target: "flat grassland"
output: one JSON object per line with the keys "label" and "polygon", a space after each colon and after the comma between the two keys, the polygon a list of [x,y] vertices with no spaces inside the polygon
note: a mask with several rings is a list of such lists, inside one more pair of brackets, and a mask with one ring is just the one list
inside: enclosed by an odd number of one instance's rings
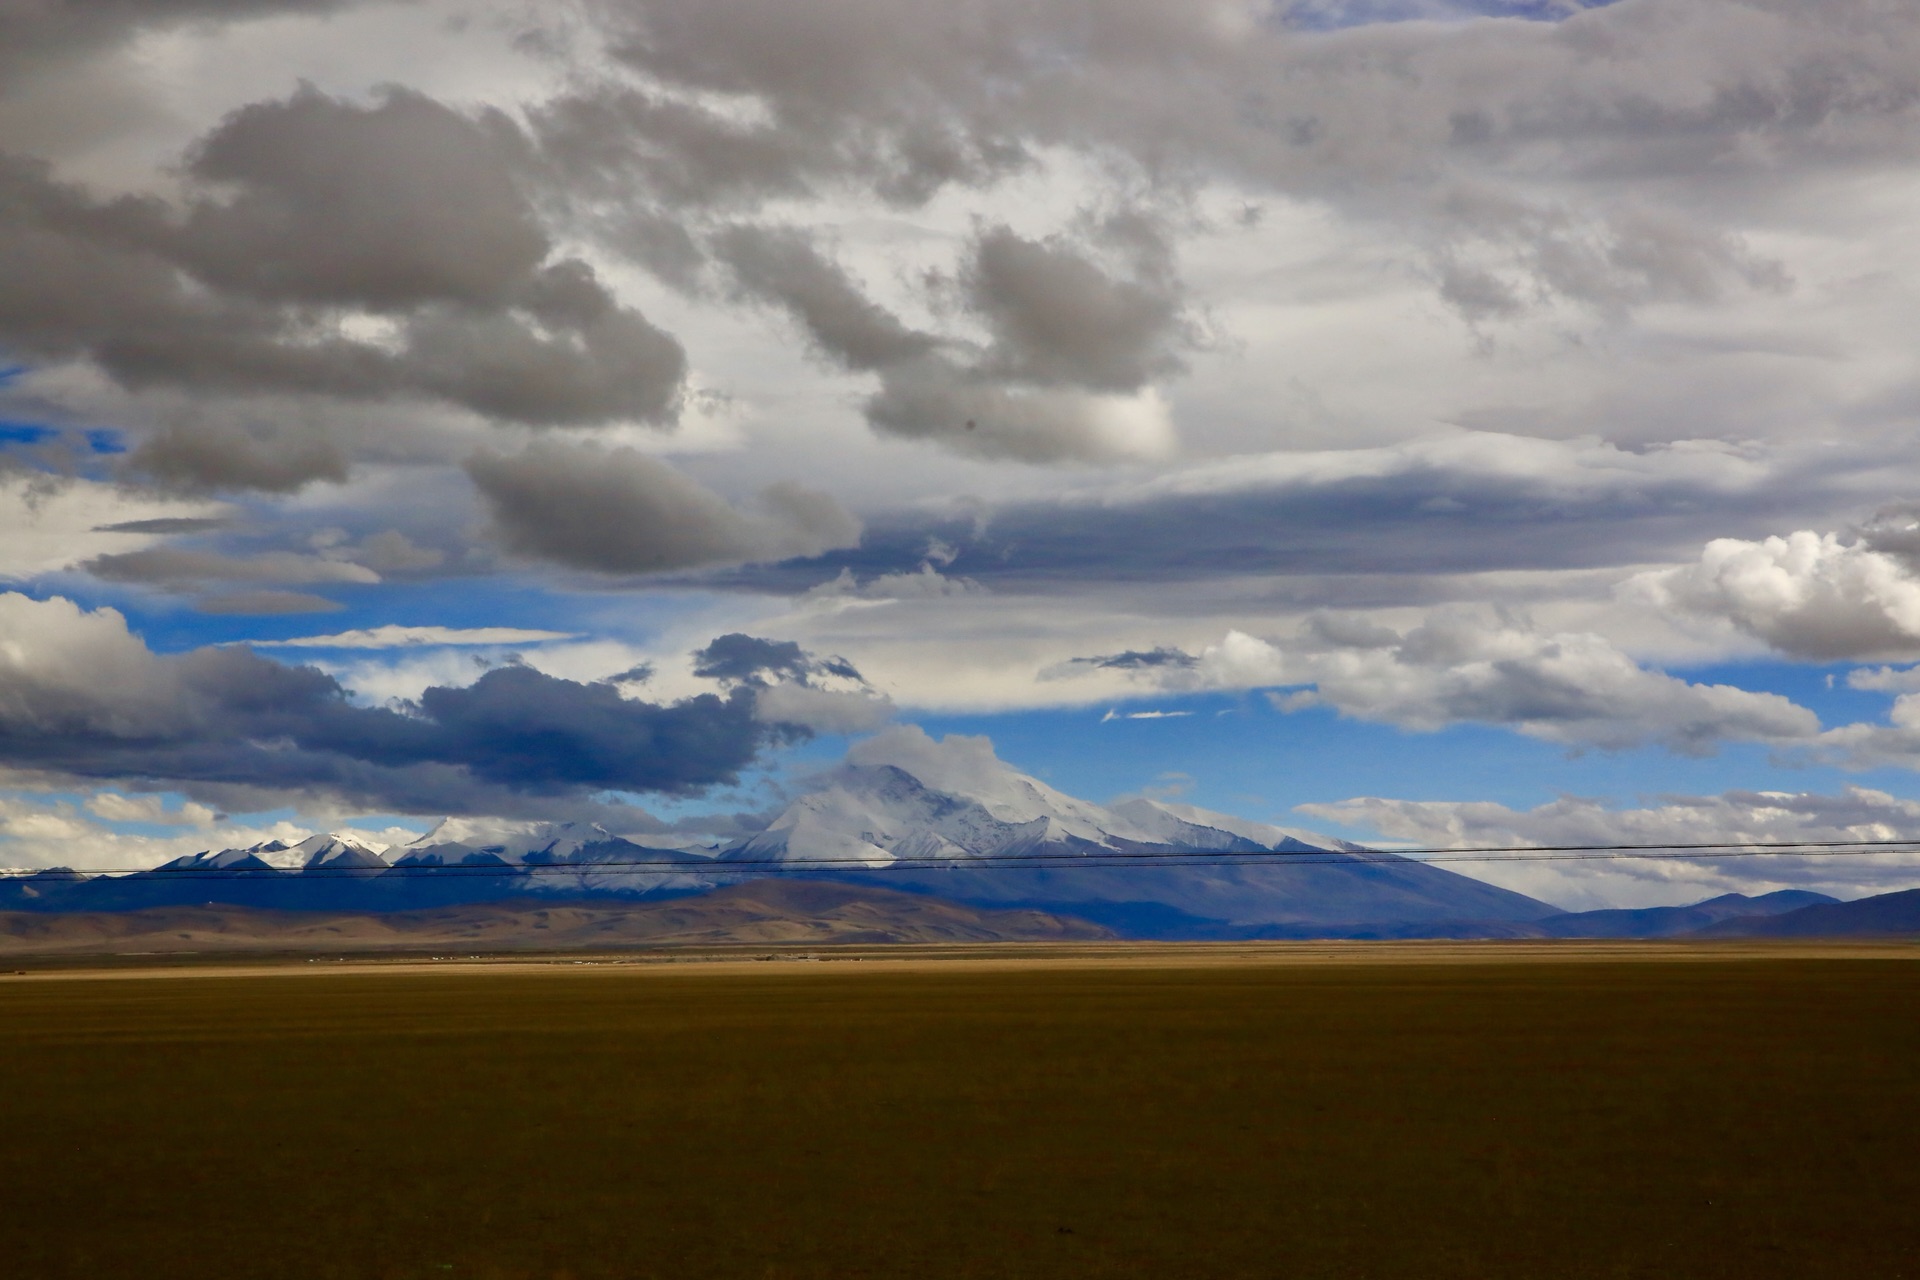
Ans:
{"label": "flat grassland", "polygon": [[842,952],[829,963],[713,956],[696,963],[304,963],[147,970],[38,970],[0,980],[0,1270],[24,1277],[929,1277],[1920,1277],[1920,947],[1266,945]]}

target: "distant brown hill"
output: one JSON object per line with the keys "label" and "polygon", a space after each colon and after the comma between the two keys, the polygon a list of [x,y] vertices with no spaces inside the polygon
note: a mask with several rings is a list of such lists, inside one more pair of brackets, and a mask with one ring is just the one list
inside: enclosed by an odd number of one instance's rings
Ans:
{"label": "distant brown hill", "polygon": [[403,912],[284,911],[225,905],[150,908],[123,912],[0,912],[0,955],[311,950],[325,952],[403,950],[445,947],[484,950],[590,949],[647,946],[1088,940],[1114,937],[1110,931],[1085,921],[1034,910],[980,909],[925,895],[828,883],[767,880],[736,885],[697,896],[644,902],[509,900]]}

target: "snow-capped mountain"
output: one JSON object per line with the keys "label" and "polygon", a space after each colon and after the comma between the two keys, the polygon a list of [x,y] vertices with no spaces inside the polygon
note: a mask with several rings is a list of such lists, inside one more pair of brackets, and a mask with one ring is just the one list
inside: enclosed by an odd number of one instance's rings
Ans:
{"label": "snow-capped mountain", "polygon": [[689,892],[713,888],[739,877],[716,873],[713,853],[644,845],[617,835],[596,824],[566,823],[487,824],[451,818],[415,842],[389,851],[392,866],[403,873],[441,867],[481,871],[488,867],[522,869],[521,875],[512,877],[520,891],[548,894],[619,894],[629,896]]}
{"label": "snow-capped mountain", "polygon": [[[410,844],[380,851],[343,837],[319,834],[292,845],[278,841],[181,857],[149,871],[116,877],[80,878],[73,893],[90,905],[116,907],[221,901],[295,909],[351,907],[397,909],[532,895],[568,897],[644,897],[702,892],[742,878],[715,872],[713,852],[643,846],[590,824],[485,823],[452,818]],[[38,889],[25,897],[43,906],[49,895]]]}
{"label": "snow-capped mountain", "polygon": [[693,894],[770,873],[882,885],[983,906],[1019,906],[1078,916],[1139,936],[1245,937],[1439,921],[1532,921],[1557,912],[1548,905],[1443,869],[1360,848],[1332,838],[1139,796],[1104,807],[1066,794],[999,761],[986,739],[954,735],[937,742],[912,726],[900,726],[855,745],[844,764],[813,779],[763,830],[720,848],[659,847],[594,826],[449,819],[419,840],[381,852],[334,835],[198,854],[137,875],[38,883],[18,895],[37,909],[57,909],[58,901],[117,906],[221,900],[287,907],[406,907],[524,896],[643,897]]}
{"label": "snow-capped mountain", "polygon": [[395,866],[440,866],[498,864],[515,865],[548,864],[573,860],[582,851],[620,839],[598,824],[556,823],[481,824],[470,820],[448,819],[414,842],[390,851]]}
{"label": "snow-capped mountain", "polygon": [[729,859],[862,864],[876,868],[907,862],[1017,857],[1045,846],[1069,846],[1090,854],[1159,845],[1195,851],[1260,852],[1278,848],[1340,850],[1349,846],[1330,837],[1238,819],[1193,807],[1139,797],[1108,808],[1069,796],[1000,762],[986,740],[952,736],[937,744],[918,729],[902,727],[855,747],[847,764],[820,779],[760,833],[728,850]]}
{"label": "snow-capped mountain", "polygon": [[386,859],[373,849],[350,840],[324,834],[314,836],[292,847],[290,851],[302,856],[301,869],[322,869],[330,871],[363,871],[376,872],[389,866]]}
{"label": "snow-capped mountain", "polygon": [[[1554,912],[1544,903],[1442,869],[1371,851],[1316,833],[1257,823],[1185,805],[1137,797],[1108,807],[1070,797],[998,760],[986,740],[953,735],[937,743],[915,727],[902,725],[855,746],[845,765],[822,776],[759,833],[728,848],[723,861],[817,868],[817,874],[914,889],[980,905],[1021,905],[1080,915],[1135,933],[1237,936],[1334,924],[1447,920],[1531,920]],[[1192,858],[1193,853],[1244,854],[1241,863],[1224,865]]]}
{"label": "snow-capped mountain", "polygon": [[244,849],[231,849],[185,856],[164,864],[158,871],[172,873],[203,871],[285,871],[324,867],[340,869],[383,869],[389,864],[376,851],[353,841],[326,834],[318,834],[292,845],[277,840],[257,844]]}
{"label": "snow-capped mountain", "polygon": [[1342,842],[1276,828],[1259,829],[1256,837],[1229,829],[1235,820],[1182,805],[1182,813],[1150,799],[1135,799],[1107,809],[1065,796],[1034,779],[1013,775],[1012,786],[984,795],[937,789],[898,765],[844,767],[825,785],[798,798],[763,831],[728,850],[727,859],[860,864],[877,868],[912,862],[1016,858],[1047,846],[1072,846],[1090,855],[1158,845],[1196,851],[1259,852],[1279,848],[1337,850]]}

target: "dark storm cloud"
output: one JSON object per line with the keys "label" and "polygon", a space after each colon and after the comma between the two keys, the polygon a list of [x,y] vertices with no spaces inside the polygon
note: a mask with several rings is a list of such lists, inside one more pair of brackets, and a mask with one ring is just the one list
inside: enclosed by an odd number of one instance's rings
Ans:
{"label": "dark storm cloud", "polygon": [[284,551],[245,556],[174,546],[158,546],[136,551],[101,555],[83,563],[80,567],[106,581],[185,587],[214,582],[250,582],[292,584],[337,583],[371,583],[379,581],[379,574],[352,561]]}
{"label": "dark storm cloud", "polygon": [[637,190],[659,214],[670,216],[684,209],[751,206],[771,197],[805,193],[812,177],[839,169],[845,158],[836,150],[772,127],[741,122],[705,105],[655,94],[629,86],[607,85],[588,93],[562,97],[533,112],[534,129],[548,158],[575,189],[593,194],[626,196]]}
{"label": "dark storm cloud", "polygon": [[813,237],[794,228],[742,225],[727,227],[713,239],[714,254],[730,269],[738,295],[784,309],[798,322],[816,353],[849,372],[878,373],[881,389],[866,402],[866,419],[875,429],[988,457],[1037,462],[1107,460],[1133,452],[1134,443],[1114,435],[1099,393],[1136,391],[1153,377],[1180,369],[1174,350],[1186,337],[1178,286],[1162,262],[1136,272],[1137,279],[1114,278],[1062,238],[1043,243],[1022,238],[1003,227],[990,228],[972,245],[956,297],[994,335],[987,350],[911,328],[866,295],[846,270],[827,256]]}
{"label": "dark storm cloud", "polygon": [[[441,402],[497,419],[542,426],[671,420],[677,412],[686,359],[677,341],[615,298],[583,261],[556,256],[525,188],[527,142],[500,112],[467,116],[414,92],[390,88],[368,107],[333,99],[308,88],[281,102],[256,103],[233,114],[195,146],[186,167],[191,198],[177,207],[154,197],[97,198],[32,161],[0,157],[0,349],[33,361],[88,359],[126,387],[311,396],[339,400]],[[186,487],[290,489],[314,479],[344,477],[347,460],[326,435],[292,430],[243,432],[196,422],[172,426],[143,444],[128,465],[157,480]],[[357,336],[339,320],[356,315],[385,326],[384,336]]]}
{"label": "dark storm cloud", "polygon": [[[755,723],[749,698],[703,695],[666,705],[625,700],[612,685],[575,683],[516,666],[493,670],[467,689],[430,688],[418,702],[424,718],[436,728],[429,751],[438,759],[465,766],[480,778],[500,786],[537,791],[580,787],[684,793],[735,780],[770,734]],[[412,743],[398,746],[403,759],[413,755]]]}
{"label": "dark storm cloud", "polygon": [[795,642],[768,640],[739,633],[730,633],[718,637],[693,655],[695,675],[728,683],[764,685],[767,677],[806,684],[821,676],[832,676],[865,683],[859,671],[843,658],[813,656]]}
{"label": "dark storm cloud", "polygon": [[513,553],[573,567],[614,574],[648,573],[704,565],[789,559],[857,543],[861,525],[829,496],[791,484],[773,485],[760,495],[760,511],[742,511],[663,462],[631,449],[606,450],[550,443],[533,445],[519,455],[479,454],[468,461],[467,470],[489,505],[497,540]]}
{"label": "dark storm cloud", "polygon": [[0,619],[15,642],[0,659],[0,763],[73,778],[131,781],[192,791],[205,787],[338,797],[357,804],[404,812],[516,812],[523,797],[585,797],[604,789],[683,794],[734,781],[764,746],[803,731],[759,719],[753,690],[743,686],[724,697],[708,694],[665,705],[624,699],[612,684],[580,684],[514,665],[489,671],[470,687],[431,687],[412,705],[378,708],[356,706],[332,677],[312,668],[283,666],[240,647],[199,649],[171,657],[152,654],[111,612],[84,613],[65,600],[39,601],[0,595]]}
{"label": "dark storm cloud", "polygon": [[0,77],[11,71],[44,64],[47,60],[94,51],[120,42],[141,31],[198,21],[236,21],[288,13],[322,13],[349,8],[366,0],[12,0],[0,6]]}
{"label": "dark storm cloud", "polygon": [[[894,204],[917,205],[951,182],[982,183],[1024,167],[1031,158],[1014,133],[981,126],[953,108],[979,93],[977,57],[988,51],[963,31],[978,17],[945,5],[936,13],[904,14],[881,5],[797,6],[751,3],[691,8],[614,0],[588,6],[603,21],[617,58],[667,92],[621,83],[595,88],[550,107],[540,131],[576,173],[598,176],[613,189],[633,185],[670,207],[738,206],[777,195],[802,194],[852,177]],[[722,104],[735,97],[756,98],[769,109],[761,119],[745,120]]]}
{"label": "dark storm cloud", "polygon": [[127,470],[168,488],[185,491],[244,490],[278,493],[291,493],[315,481],[345,482],[350,464],[344,447],[321,430],[278,427],[261,424],[245,427],[213,422],[197,422],[190,425],[175,424],[150,433],[125,461]]}
{"label": "dark storm cloud", "polygon": [[1274,459],[1240,459],[1194,467],[1136,487],[970,509],[963,514],[897,513],[871,519],[859,548],[800,564],[714,575],[714,582],[805,590],[847,571],[856,576],[908,573],[920,566],[931,538],[954,552],[944,572],[975,580],[999,593],[1097,590],[1126,583],[1183,583],[1255,578],[1370,577],[1418,593],[1418,577],[1503,570],[1571,570],[1608,568],[1693,558],[1708,539],[1729,535],[1756,537],[1824,511],[1885,470],[1885,455],[1844,460],[1798,456],[1760,466],[1736,454],[1678,450],[1631,453],[1591,442],[1561,443],[1480,434],[1270,467]]}
{"label": "dark storm cloud", "polygon": [[351,304],[379,312],[403,311],[428,300],[494,307],[512,300],[549,255],[549,239],[509,166],[525,149],[516,127],[496,112],[469,118],[419,94],[393,90],[369,110],[306,89],[283,101],[256,103],[236,111],[194,146],[187,172],[206,184],[230,184],[232,195],[195,204],[176,237],[177,252],[202,280],[217,287],[274,301]]}
{"label": "dark storm cloud", "polygon": [[[1407,238],[1441,298],[1474,324],[1513,318],[1558,302],[1605,311],[1788,287],[1784,272],[1727,231],[1726,207],[1698,197],[1720,191],[1746,208],[1763,189],[1786,190],[1799,170],[1914,153],[1912,116],[1920,101],[1920,25],[1910,7],[1857,0],[1811,6],[1780,0],[1704,0],[1700,3],[1462,5],[1440,0],[1393,4],[1267,6],[1235,0],[1140,0],[1092,6],[1079,0],[956,0],[931,12],[882,0],[598,1],[588,6],[646,90],[622,81],[584,88],[549,108],[538,131],[554,154],[574,157],[573,181],[604,196],[742,211],[775,196],[822,194],[854,184],[885,200],[911,205],[953,185],[983,190],[1053,149],[1077,152],[1128,181],[1186,190],[1209,180],[1325,201]],[[1482,11],[1566,19],[1558,22],[1361,23],[1364,16],[1468,16]],[[1122,383],[1137,365],[1080,359],[1068,367]],[[1540,177],[1596,186],[1541,192]],[[1641,182],[1641,197],[1598,198]],[[1683,178],[1691,199],[1673,199],[1674,178]],[[1153,364],[1168,356],[1148,345],[1139,354]]]}
{"label": "dark storm cloud", "polygon": [[222,616],[276,616],[338,612],[345,606],[326,598],[308,593],[274,590],[237,592],[203,597],[195,601],[194,608],[201,613]]}
{"label": "dark storm cloud", "polygon": [[180,535],[210,532],[227,527],[232,521],[222,517],[161,517],[149,519],[126,521],[95,527],[94,532],[111,532],[156,535]]}
{"label": "dark storm cloud", "polygon": [[1909,572],[1920,573],[1920,504],[1902,503],[1882,508],[1859,527],[1859,541],[1868,548],[1897,559]]}
{"label": "dark storm cloud", "polygon": [[1178,351],[1193,340],[1180,287],[1164,245],[1144,219],[1119,220],[1119,233],[1098,237],[1134,250],[1129,270],[1118,275],[1102,266],[1084,245],[1059,235],[1043,241],[1026,238],[1001,225],[986,228],[973,240],[956,282],[958,301],[992,336],[986,349],[965,355],[958,344],[881,366],[881,387],[866,405],[867,421],[879,431],[936,442],[963,452],[1030,462],[1111,461],[1155,452],[1159,442],[1133,434],[1108,396],[1131,394],[1184,367]]}
{"label": "dark storm cloud", "polygon": [[1138,279],[1115,278],[1067,241],[1032,241],[1001,225],[987,230],[977,240],[962,280],[966,297],[994,334],[994,345],[983,361],[984,370],[1015,381],[1117,392],[1131,391],[1182,368],[1176,351],[1183,337],[1182,300],[1169,270],[1142,273]]}
{"label": "dark storm cloud", "polygon": [[795,229],[740,225],[727,228],[714,239],[715,252],[730,268],[743,294],[783,306],[800,322],[816,350],[852,371],[873,371],[924,356],[938,344],[931,336],[914,331],[866,296],[842,268],[824,256],[810,237]]}
{"label": "dark storm cloud", "polygon": [[765,674],[798,678],[805,675],[811,665],[808,657],[798,642],[771,641],[739,633],[729,633],[716,638],[708,645],[694,654],[694,674],[705,678],[743,683]]}
{"label": "dark storm cloud", "polygon": [[1711,303],[1742,289],[1779,293],[1792,287],[1783,267],[1748,250],[1740,240],[1677,213],[1632,209],[1579,215],[1557,204],[1541,205],[1489,191],[1456,189],[1441,198],[1432,223],[1445,242],[1433,261],[1441,298],[1470,322],[1515,318],[1540,301],[1557,298],[1621,316],[1636,307],[1659,302]]}
{"label": "dark storm cloud", "polygon": [[[499,111],[460,112],[407,89],[358,105],[311,90],[238,110],[188,151],[179,198],[95,196],[16,156],[0,165],[0,347],[22,362],[90,361],[127,387],[180,389],[202,404],[230,395],[438,404],[532,426],[672,420],[688,367],[681,347],[555,242],[562,222],[697,295],[714,252],[744,293],[792,312],[822,355],[880,379],[865,414],[875,429],[982,457],[1046,463],[1156,457],[1170,437],[1111,401],[1177,372],[1193,334],[1169,253],[1118,268],[1120,236],[1030,237],[987,220],[955,272],[953,301],[988,332],[980,350],[902,324],[800,233],[744,226],[772,200],[818,196],[914,203],[957,185],[993,199],[995,182],[1058,152],[1090,167],[1095,207],[1189,192],[1209,182],[1324,201],[1404,242],[1442,300],[1478,326],[1564,303],[1606,312],[1790,287],[1786,275],[1733,234],[1714,192],[1744,183],[1740,208],[1807,169],[1913,154],[1920,79],[1920,25],[1905,7],[1853,0],[1812,7],[1768,0],[1622,4],[1549,23],[1410,23],[1302,33],[1269,6],[1230,0],[956,0],[931,12],[890,0],[590,0],[583,6],[623,73],[581,76],[518,121]],[[195,420],[141,444],[127,465],[173,487],[284,490],[345,475],[354,447],[315,429],[244,442]],[[0,48],[23,60],[97,47],[156,24],[332,9],[321,1],[105,0],[97,4],[10,4],[0,16]],[[1342,26],[1324,6],[1294,6],[1306,26]]]}
{"label": "dark storm cloud", "polygon": [[812,655],[795,642],[768,640],[739,633],[724,634],[693,655],[695,675],[716,681],[735,692],[753,691],[757,715],[769,723],[791,725],[818,733],[847,734],[868,732],[883,726],[896,711],[890,699],[874,690],[851,663],[840,657]]}
{"label": "dark storm cloud", "polygon": [[1141,438],[1104,396],[1071,386],[1023,386],[944,355],[933,355],[884,369],[879,390],[864,405],[868,423],[877,430],[909,439],[924,440],[982,458],[1045,464],[1077,461],[1103,463],[1163,455],[1169,444],[1156,430]]}
{"label": "dark storm cloud", "polygon": [[[659,89],[640,96],[627,84],[581,92],[565,113],[572,145],[606,175],[628,168],[643,186],[664,186],[689,202],[744,190],[784,192],[854,178],[903,201],[924,197],[950,183],[982,184],[1017,167],[1045,145],[1126,156],[1160,176],[1205,169],[1240,179],[1355,191],[1354,181],[1420,173],[1438,152],[1493,159],[1523,149],[1578,147],[1582,164],[1617,172],[1716,159],[1745,168],[1768,160],[1741,147],[1753,131],[1797,136],[1814,149],[1844,150],[1846,125],[1896,113],[1913,102],[1912,15],[1866,0],[1811,7],[1787,3],[1627,5],[1580,14],[1563,24],[1482,23],[1382,25],[1304,35],[1270,19],[1268,7],[1229,0],[1140,0],[1092,6],[1080,0],[956,0],[933,11],[876,0],[715,0],[692,6],[665,0],[598,0],[592,6],[624,61]],[[750,101],[751,124],[719,108],[680,103]]]}
{"label": "dark storm cloud", "polygon": [[1198,658],[1182,650],[1165,647],[1157,647],[1151,650],[1141,651],[1128,650],[1116,654],[1072,659],[1072,663],[1087,665],[1101,669],[1137,670],[1160,668],[1192,668],[1198,665]]}

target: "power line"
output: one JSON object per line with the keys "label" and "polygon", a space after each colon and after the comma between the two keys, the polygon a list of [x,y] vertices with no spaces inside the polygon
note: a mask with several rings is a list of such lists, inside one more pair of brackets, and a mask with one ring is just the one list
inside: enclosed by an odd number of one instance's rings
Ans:
{"label": "power line", "polygon": [[1102,850],[1092,853],[992,854],[954,858],[906,857],[884,862],[854,857],[807,859],[615,859],[583,863],[404,864],[379,867],[244,868],[236,870],[206,867],[114,868],[0,868],[0,877],[15,879],[58,872],[86,878],[138,875],[156,880],[271,881],[290,876],[341,879],[380,879],[616,875],[799,875],[826,870],[873,872],[1050,869],[1104,869],[1200,866],[1419,864],[1618,860],[1705,860],[1723,858],[1869,856],[1882,853],[1920,850],[1920,839],[1889,840],[1528,846],[1480,846],[1396,850]]}

